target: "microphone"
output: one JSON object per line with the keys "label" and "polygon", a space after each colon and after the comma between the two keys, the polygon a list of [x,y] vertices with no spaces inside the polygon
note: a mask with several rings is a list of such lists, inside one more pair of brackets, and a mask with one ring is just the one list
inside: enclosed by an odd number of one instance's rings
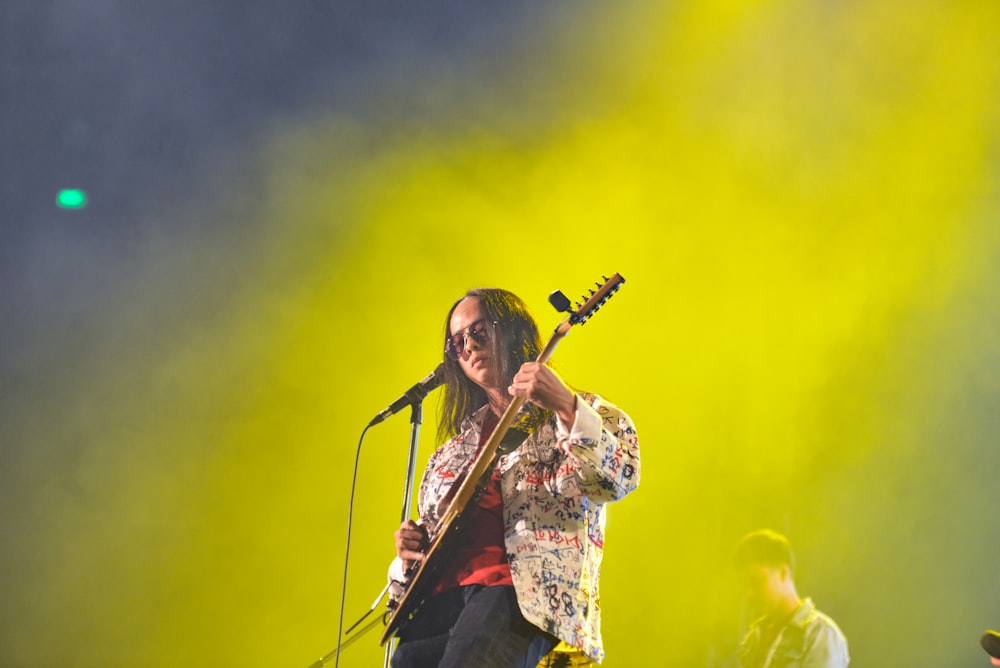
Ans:
{"label": "microphone", "polygon": [[421,402],[428,393],[444,383],[444,362],[442,362],[430,374],[408,390],[398,399],[391,404],[372,419],[368,426],[372,426],[379,423],[409,405]]}

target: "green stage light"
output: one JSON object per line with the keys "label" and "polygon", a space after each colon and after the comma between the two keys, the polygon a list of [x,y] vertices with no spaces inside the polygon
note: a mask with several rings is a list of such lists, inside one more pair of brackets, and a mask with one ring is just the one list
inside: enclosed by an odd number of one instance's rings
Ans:
{"label": "green stage light", "polygon": [[80,209],[85,207],[87,203],[87,196],[85,192],[79,189],[66,189],[59,191],[55,202],[60,208],[73,209]]}

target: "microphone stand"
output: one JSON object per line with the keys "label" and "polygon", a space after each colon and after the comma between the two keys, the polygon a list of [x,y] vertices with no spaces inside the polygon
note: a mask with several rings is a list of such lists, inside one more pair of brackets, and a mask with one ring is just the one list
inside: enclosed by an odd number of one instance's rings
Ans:
{"label": "microphone stand", "polygon": [[[416,459],[420,428],[422,421],[422,397],[411,403],[411,425],[406,478],[404,484],[404,493],[402,503],[400,524],[410,518],[411,511],[413,490],[416,472]],[[384,668],[389,668],[393,652],[397,643],[397,638],[391,638],[386,644],[385,649]]]}
{"label": "microphone stand", "polygon": [[[410,398],[411,414],[410,420],[411,424],[410,437],[407,461],[407,471],[405,481],[400,523],[405,522],[410,516],[412,503],[412,497],[416,471],[416,459],[420,428],[422,421],[422,401],[427,392],[412,391],[408,393]],[[335,657],[335,666],[339,666],[340,650],[351,644],[359,637],[374,626],[373,622],[363,628],[353,637],[346,642],[339,638],[336,649],[327,654],[312,664],[308,668],[323,668],[331,659]],[[345,635],[358,626],[374,610],[389,589],[388,584],[382,591],[367,612],[347,630]],[[385,644],[384,668],[389,668],[392,656],[397,642],[397,638],[392,638]]]}

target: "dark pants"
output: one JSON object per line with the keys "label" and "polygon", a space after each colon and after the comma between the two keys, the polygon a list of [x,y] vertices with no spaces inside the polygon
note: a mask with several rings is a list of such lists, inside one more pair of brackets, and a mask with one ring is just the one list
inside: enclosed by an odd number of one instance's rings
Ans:
{"label": "dark pants", "polygon": [[526,621],[520,613],[513,586],[493,586],[471,585],[447,590],[427,601],[414,620],[403,629],[391,664],[392,668],[533,668],[557,643],[556,639]]}

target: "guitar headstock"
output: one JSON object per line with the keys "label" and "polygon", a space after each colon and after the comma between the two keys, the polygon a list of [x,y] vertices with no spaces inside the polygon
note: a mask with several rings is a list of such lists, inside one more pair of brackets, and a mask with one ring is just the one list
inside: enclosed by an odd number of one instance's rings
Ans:
{"label": "guitar headstock", "polygon": [[604,283],[595,283],[596,290],[591,289],[588,295],[581,296],[581,300],[585,300],[582,304],[578,302],[574,303],[575,310],[571,309],[569,299],[558,290],[552,293],[549,298],[550,303],[558,310],[569,313],[569,322],[574,325],[585,323],[621,286],[626,281],[618,272],[610,278],[603,276]]}

